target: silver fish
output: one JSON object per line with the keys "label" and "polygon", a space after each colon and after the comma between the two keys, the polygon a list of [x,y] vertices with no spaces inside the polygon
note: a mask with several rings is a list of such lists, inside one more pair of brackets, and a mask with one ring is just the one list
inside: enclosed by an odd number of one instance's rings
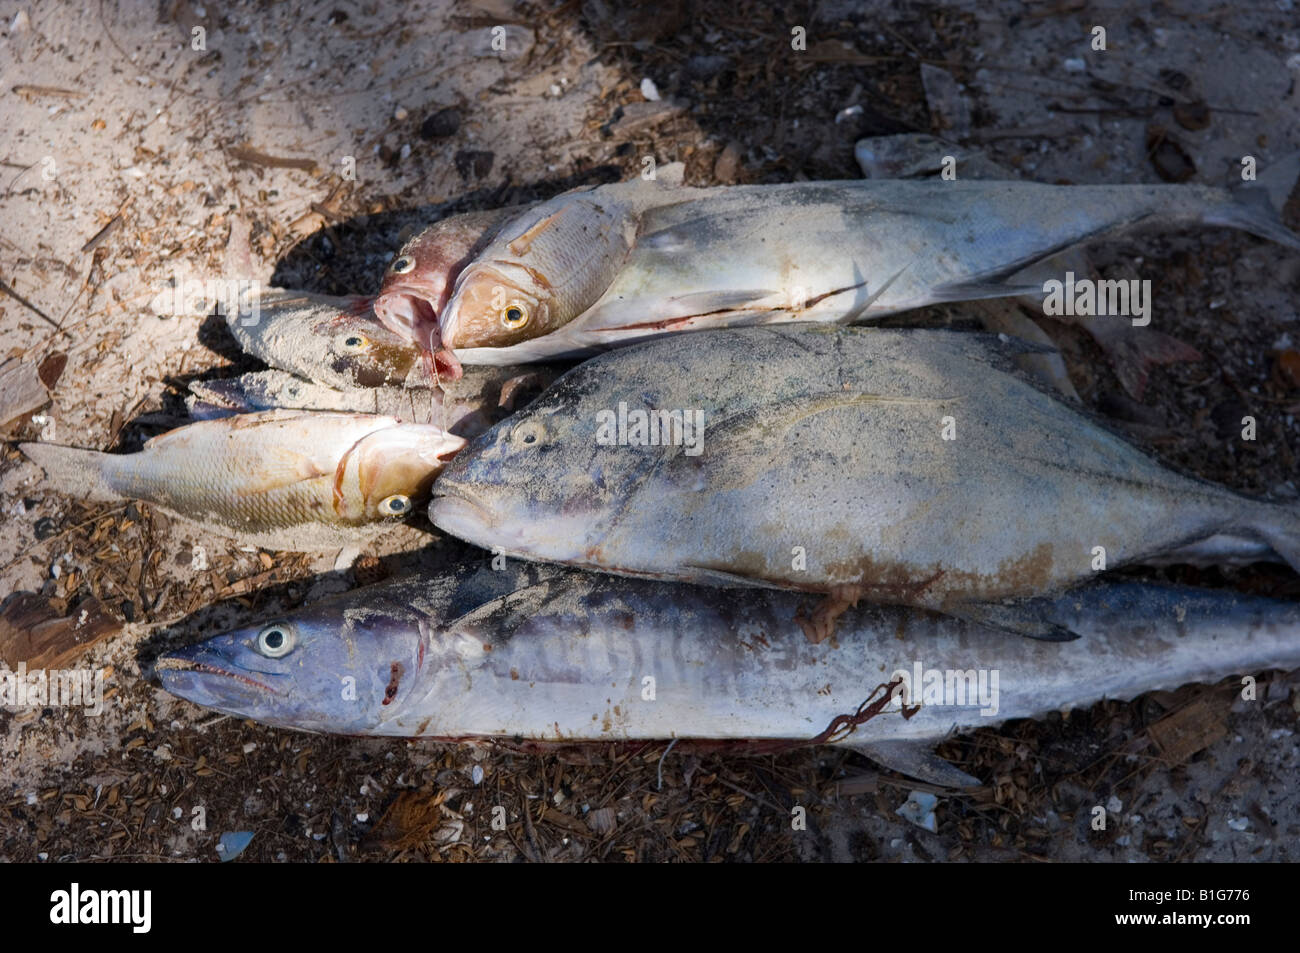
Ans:
{"label": "silver fish", "polygon": [[1279,177],[1294,182],[1295,162],[1286,162],[1262,176],[1257,186],[1232,190],[1200,185],[1051,185],[1019,181],[866,180],[727,187],[661,189],[636,220],[637,243],[600,298],[575,317],[542,335],[505,346],[471,346],[450,305],[443,316],[442,339],[462,363],[515,363],[588,355],[606,348],[677,331],[803,321],[860,323],[889,314],[938,303],[1042,293],[1042,287],[1007,280],[1027,267],[1077,245],[1134,228],[1217,226],[1240,229],[1300,251],[1300,238],[1283,226],[1269,199]]}
{"label": "silver fish", "polygon": [[20,443],[21,451],[41,467],[53,487],[76,498],[99,502],[132,499],[155,504],[216,533],[272,549],[308,551],[334,548],[375,535],[395,520],[405,518],[428,497],[429,487],[448,459],[465,445],[465,440],[431,425],[405,424],[395,418],[365,414],[276,410],[193,423],[153,438],[136,454],[112,454],[46,443]]}
{"label": "silver fish", "polygon": [[472,367],[461,379],[444,381],[441,388],[384,387],[337,389],[276,370],[253,372],[233,378],[191,382],[187,406],[193,419],[211,419],[278,408],[350,412],[391,416],[405,420],[433,422],[451,434],[471,439],[525,403],[555,380],[561,372],[546,365],[532,365],[524,367]]}
{"label": "silver fish", "polygon": [[385,328],[373,315],[371,299],[362,297],[344,298],[272,287],[259,296],[256,312],[227,314],[227,326],[243,350],[271,366],[337,389],[364,387],[430,387],[434,385],[417,348],[408,340]]}
{"label": "silver fish", "polygon": [[1069,637],[1019,617],[1010,600],[1053,592],[1119,566],[1165,557],[1234,551],[1241,558],[1281,558],[1300,569],[1300,514],[1294,507],[1245,498],[1219,486],[1177,474],[1016,374],[1008,361],[1018,350],[987,336],[945,331],[864,329],[809,325],[676,335],[599,356],[573,369],[528,407],[481,436],[447,468],[435,488],[429,516],[439,528],[485,548],[500,547],[506,554],[623,574],[722,585],[774,586],[829,594],[808,628],[810,638],[825,638],[842,608],[862,597],[958,614],[1045,638]]}
{"label": "silver fish", "polygon": [[[912,610],[865,605],[846,614],[836,643],[808,644],[793,619],[802,607],[799,595],[768,590],[716,590],[517,565],[501,571],[465,570],[434,577],[410,577],[365,588],[162,655],[153,669],[166,690],[199,705],[284,728],[344,734],[579,743],[661,739],[764,739],[789,744],[823,742],[850,745],[898,771],[941,784],[965,785],[979,782],[932,753],[932,745],[956,732],[1192,682],[1300,665],[1300,606],[1232,593],[1135,584],[1093,585],[1056,600],[1034,600],[1033,611],[1082,635],[1071,643],[1029,642],[961,621]],[[905,719],[903,705],[921,707]]]}

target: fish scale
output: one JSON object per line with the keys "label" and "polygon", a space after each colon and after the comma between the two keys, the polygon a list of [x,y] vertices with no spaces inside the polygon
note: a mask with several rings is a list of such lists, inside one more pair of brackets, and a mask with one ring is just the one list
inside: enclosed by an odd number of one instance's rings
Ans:
{"label": "fish scale", "polygon": [[[795,619],[808,605],[799,595],[768,590],[732,591],[609,577],[515,562],[500,570],[466,566],[435,575],[405,577],[357,590],[163,654],[154,670],[166,690],[194,703],[270,725],[341,734],[573,743],[661,740],[772,741],[782,745],[808,743],[894,680],[919,709],[909,719],[892,703],[841,740],[899,771],[942,784],[969,784],[976,780],[932,755],[932,746],[952,733],[1206,679],[1300,665],[1300,610],[1293,604],[1232,593],[1132,583],[1097,584],[1057,599],[1033,599],[1031,610],[1082,635],[1066,644],[1027,641],[971,623],[919,611],[864,604],[845,613],[836,641],[809,645]],[[287,637],[288,650],[268,658],[259,638],[270,627]],[[345,700],[338,686],[347,677],[356,690]],[[931,694],[933,671],[945,693]]]}
{"label": "fish scale", "polygon": [[[1253,500],[1173,471],[1017,375],[1009,362],[1023,348],[987,336],[945,331],[838,328],[805,325],[675,335],[601,355],[570,371],[528,408],[479,437],[439,478],[429,510],[435,525],[474,544],[513,555],[603,571],[717,585],[772,586],[825,593],[838,602],[866,598],[985,618],[992,605],[1073,585],[1095,576],[1099,551],[1106,569],[1145,561],[1219,535],[1261,544],[1294,566],[1300,563],[1300,514],[1291,506]],[[599,419],[621,403],[635,408],[699,410],[706,423],[698,455],[683,447],[600,443]],[[1061,637],[1028,621],[1025,634]],[[1007,611],[998,608],[999,624],[1020,631]]]}

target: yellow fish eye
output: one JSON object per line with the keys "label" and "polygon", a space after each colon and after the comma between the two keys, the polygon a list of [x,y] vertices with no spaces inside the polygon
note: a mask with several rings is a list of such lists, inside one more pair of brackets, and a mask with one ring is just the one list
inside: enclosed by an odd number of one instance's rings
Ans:
{"label": "yellow fish eye", "polygon": [[401,256],[394,261],[389,270],[395,274],[407,274],[414,270],[415,266],[415,262],[413,258],[409,256]]}
{"label": "yellow fish eye", "polygon": [[359,353],[368,349],[370,345],[369,339],[363,335],[356,333],[347,333],[339,338],[339,344],[343,351],[350,353]]}
{"label": "yellow fish eye", "polygon": [[289,625],[281,623],[273,623],[264,627],[257,635],[255,645],[257,651],[267,657],[272,658],[280,658],[287,654],[293,649],[295,641],[293,630]]}
{"label": "yellow fish eye", "polygon": [[526,309],[517,304],[512,303],[501,312],[501,321],[504,327],[511,330],[515,330],[520,329],[527,325],[529,319],[529,315]]}
{"label": "yellow fish eye", "polygon": [[412,502],[409,496],[401,494],[393,494],[381,501],[379,508],[380,513],[386,515],[402,515],[406,513],[411,509]]}

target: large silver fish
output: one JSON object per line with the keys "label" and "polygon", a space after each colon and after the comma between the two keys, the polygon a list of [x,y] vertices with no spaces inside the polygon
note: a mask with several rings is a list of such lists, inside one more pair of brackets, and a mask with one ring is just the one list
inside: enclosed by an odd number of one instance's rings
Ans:
{"label": "large silver fish", "polygon": [[[479,270],[479,261],[462,269],[455,296],[440,316],[440,340],[463,363],[517,363],[576,356],[675,331],[799,321],[855,323],[930,304],[1018,295],[1043,288],[1008,280],[1018,271],[1071,247],[1131,228],[1219,226],[1243,230],[1299,250],[1300,238],[1283,226],[1268,198],[1274,183],[1262,176],[1259,186],[1232,190],[1201,185],[1051,185],[1020,181],[934,180],[839,181],[711,188],[658,188],[635,221],[636,241],[621,267],[612,267],[619,254],[587,260],[584,288],[608,285],[596,301],[561,323],[551,311],[544,327],[524,319],[535,289],[516,296],[517,285],[484,260],[474,324],[467,323],[456,297]],[[578,275],[535,269],[528,287],[580,282]],[[549,219],[543,237],[559,243],[564,220]],[[526,255],[504,256],[514,270],[531,266]],[[1294,162],[1281,164],[1274,175],[1294,180]],[[600,196],[602,186],[582,197],[561,197],[552,203]],[[490,311],[495,322],[488,333],[481,317]],[[520,228],[539,214],[536,208],[520,218]],[[507,224],[501,238],[519,230]]]}
{"label": "large silver fish", "polygon": [[153,438],[136,454],[112,454],[46,443],[21,443],[20,450],[41,467],[56,491],[88,501],[143,500],[218,533],[272,549],[307,551],[335,548],[382,532],[393,520],[405,518],[426,499],[433,480],[451,456],[465,445],[465,440],[432,425],[406,424],[394,418],[367,414],[277,410],[192,423]]}
{"label": "large silver fish", "polygon": [[[810,645],[792,620],[802,601],[798,595],[767,590],[715,590],[516,565],[498,572],[486,569],[398,580],[359,590],[165,654],[154,668],[165,689],[197,704],[281,727],[356,735],[519,740],[574,743],[653,739],[770,740],[792,744],[816,741],[849,744],[903,773],[945,784],[979,783],[932,753],[932,745],[955,732],[1197,681],[1300,665],[1300,607],[1232,593],[1132,584],[1090,586],[1059,599],[1035,601],[1035,611],[1082,636],[1071,643],[1030,642],[944,616],[866,605],[845,616],[837,642]],[[873,697],[883,710],[848,733],[861,705]],[[920,709],[905,719],[903,701]]]}
{"label": "large silver fish", "polygon": [[1014,373],[997,338],[946,331],[864,329],[808,325],[676,335],[598,356],[567,373],[529,407],[493,428],[453,461],[435,486],[429,517],[442,529],[485,548],[500,547],[506,554],[623,574],[723,585],[775,586],[830,595],[809,624],[810,638],[828,635],[838,610],[860,598],[932,608],[1052,639],[1069,635],[1023,617],[1006,600],[1050,593],[1121,565],[1179,558],[1282,558],[1300,569],[1300,515],[1294,507],[1245,498],[1216,485],[1179,475]]}

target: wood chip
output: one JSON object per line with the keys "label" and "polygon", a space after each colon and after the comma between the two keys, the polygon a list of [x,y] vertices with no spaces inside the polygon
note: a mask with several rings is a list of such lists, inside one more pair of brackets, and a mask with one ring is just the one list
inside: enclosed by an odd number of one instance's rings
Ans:
{"label": "wood chip", "polygon": [[1171,713],[1148,727],[1147,731],[1167,761],[1174,764],[1183,763],[1193,755],[1227,736],[1226,715],[1227,706],[1224,700],[1213,693],[1207,693],[1186,706]]}
{"label": "wood chip", "polygon": [[121,625],[94,596],[87,597],[66,616],[57,611],[48,598],[32,593],[18,593],[0,612],[0,658],[13,670],[22,662],[31,670],[64,667],[94,644],[120,631]]}
{"label": "wood chip", "polygon": [[35,365],[16,359],[10,359],[0,365],[0,430],[46,405],[50,399],[49,394],[40,377],[38,369]]}

